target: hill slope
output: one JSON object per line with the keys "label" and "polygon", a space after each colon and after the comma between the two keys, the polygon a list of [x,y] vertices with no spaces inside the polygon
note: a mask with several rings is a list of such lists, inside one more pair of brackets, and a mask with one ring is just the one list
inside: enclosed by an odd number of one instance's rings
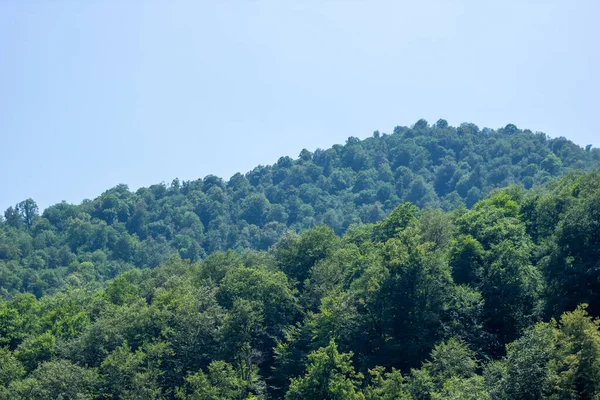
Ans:
{"label": "hill slope", "polygon": [[382,219],[399,204],[409,201],[420,207],[429,205],[448,210],[464,205],[470,207],[494,188],[515,184],[527,188],[547,182],[571,168],[591,169],[600,167],[600,150],[580,147],[564,138],[550,139],[543,134],[520,130],[510,124],[500,130],[478,129],[473,123],[451,128],[443,119],[432,126],[420,119],[412,128],[396,127],[390,135],[377,133],[364,141],[350,136],[345,145],[336,145],[326,150],[302,151],[297,160],[282,156],[274,165],[257,167],[244,175],[238,173],[227,181],[212,175],[193,181],[180,182],[176,179],[170,185],[158,184],[132,192],[124,184],[110,189],[94,200],[77,205],[62,203],[49,207],[39,216],[34,201],[28,200],[6,210],[0,226],[0,285],[5,294],[17,291],[30,291],[39,296],[63,284],[66,277],[86,261],[93,279],[104,280],[133,267],[154,267],[162,263],[174,252],[193,261],[218,250],[248,248],[266,251],[288,230],[300,231],[324,223],[341,235],[353,223],[373,223]]}
{"label": "hill slope", "polygon": [[497,190],[470,208],[445,213],[438,209],[421,210],[409,203],[402,204],[377,224],[352,225],[342,237],[323,224],[298,234],[289,232],[267,252],[217,252],[194,264],[175,256],[158,268],[131,269],[96,289],[93,283],[95,267],[89,263],[71,264],[68,283],[60,292],[37,299],[30,293],[0,301],[0,400],[77,399],[234,400],[267,399],[413,400],[472,399],[597,399],[600,395],[600,319],[600,252],[600,172],[570,174],[544,187],[527,191],[516,186]]}

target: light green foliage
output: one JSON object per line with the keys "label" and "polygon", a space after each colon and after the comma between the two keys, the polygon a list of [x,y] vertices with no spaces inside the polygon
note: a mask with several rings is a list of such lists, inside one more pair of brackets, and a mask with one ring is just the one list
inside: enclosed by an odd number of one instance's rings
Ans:
{"label": "light green foliage", "polygon": [[354,336],[355,338],[358,321],[358,315],[357,308],[350,293],[339,290],[334,290],[322,300],[318,313],[308,315],[305,321],[306,326],[311,330],[312,334],[313,346],[323,347],[327,345],[331,339],[344,343],[350,344]]}
{"label": "light green foliage", "polygon": [[505,380],[507,373],[507,363],[503,360],[490,360],[485,366],[482,372],[482,374],[484,381],[484,385],[491,398],[500,400],[502,399],[506,399],[505,385],[506,386]]}
{"label": "light green foliage", "polygon": [[588,316],[584,304],[572,312],[563,314],[559,322],[540,323],[531,328],[520,338],[507,346],[507,354],[502,360],[489,363],[484,372],[485,385],[494,399],[596,399],[600,393],[599,381],[600,367],[600,322]]}
{"label": "light green foliage", "polygon": [[118,347],[105,358],[100,366],[99,371],[104,383],[103,392],[113,398],[138,399],[156,399],[161,398],[161,390],[158,381],[162,374],[160,367],[163,356],[168,355],[168,344],[161,342],[145,346],[133,352],[126,341],[122,346]]}
{"label": "light green foliage", "polygon": [[462,378],[469,378],[473,376],[477,367],[477,363],[475,359],[475,354],[463,343],[453,338],[446,342],[435,346],[431,353],[431,360],[422,365],[429,373],[438,385],[442,385],[448,380],[453,377]]}
{"label": "light green foliage", "polygon": [[492,399],[485,388],[483,378],[479,376],[474,376],[470,378],[462,378],[454,376],[444,382],[443,387],[439,390],[432,393],[431,400],[487,400]]}
{"label": "light green foliage", "polygon": [[562,167],[562,163],[561,159],[557,157],[554,153],[550,153],[540,164],[542,168],[548,172],[553,175],[558,173]]}
{"label": "light green foliage", "polygon": [[587,305],[582,305],[572,312],[563,314],[560,320],[560,327],[558,339],[560,345],[557,363],[560,367],[559,382],[556,386],[561,397],[566,398],[570,396],[585,399],[600,399],[600,320],[589,317],[586,311]]}
{"label": "light green foliage", "polygon": [[20,381],[16,381],[12,382],[7,391],[8,399],[23,400],[36,400],[57,399],[74,400],[93,399],[96,386],[98,382],[98,375],[94,370],[83,368],[73,364],[65,360],[58,360],[41,364],[29,377]]}
{"label": "light green foliage", "polygon": [[435,385],[433,379],[426,368],[419,369],[412,369],[410,374],[410,378],[407,384],[407,388],[413,399],[418,400],[431,400],[431,395],[435,389]]}
{"label": "light green foliage", "polygon": [[0,386],[7,386],[13,381],[20,379],[25,374],[25,370],[23,366],[15,356],[12,352],[5,348],[0,348]]}
{"label": "light green foliage", "polygon": [[417,207],[410,203],[406,203],[396,207],[387,218],[376,225],[374,229],[374,237],[379,240],[384,242],[389,239],[393,238],[397,234],[404,229],[411,223],[416,221],[418,213]]}
{"label": "light green foliage", "polygon": [[43,329],[50,330],[57,337],[67,339],[71,339],[79,335],[90,324],[90,315],[94,307],[102,307],[105,301],[100,291],[95,293],[85,289],[75,289],[65,293],[60,293],[50,297],[45,297],[41,299],[43,313],[40,319],[40,323]]}
{"label": "light green foliage", "polygon": [[17,359],[19,359],[28,371],[35,369],[40,362],[53,360],[54,355],[55,337],[49,332],[42,333],[44,334],[30,336],[25,339],[18,347],[15,352]]}
{"label": "light green foliage", "polygon": [[369,371],[371,378],[371,383],[364,391],[365,400],[411,400],[412,398],[408,392],[405,382],[405,379],[400,371],[393,369],[391,372],[385,373],[383,367],[377,367]]}
{"label": "light green foliage", "polygon": [[12,348],[16,347],[17,344],[24,335],[24,332],[20,331],[22,323],[22,318],[17,310],[9,306],[8,303],[0,303],[0,345],[8,345]]}
{"label": "light green foliage", "polygon": [[238,371],[234,370],[230,364],[222,361],[213,361],[208,367],[207,373],[200,371],[187,377],[185,382],[185,386],[177,390],[177,398],[183,400],[232,400],[257,399],[262,397],[260,387],[257,383],[255,374],[245,379],[241,377]]}
{"label": "light green foliage", "polygon": [[344,400],[357,400],[364,399],[364,395],[359,390],[359,383],[363,376],[359,373],[356,373],[350,360],[353,354],[339,353],[333,339],[328,346],[320,349],[310,354],[307,361],[307,371],[305,375],[299,378],[295,378],[291,380],[290,388],[285,396],[286,400],[321,399]]}
{"label": "light green foliage", "polygon": [[445,250],[448,246],[454,234],[454,228],[452,220],[450,216],[439,209],[425,209],[419,219],[419,226],[422,240],[433,244],[433,248],[437,250]]}

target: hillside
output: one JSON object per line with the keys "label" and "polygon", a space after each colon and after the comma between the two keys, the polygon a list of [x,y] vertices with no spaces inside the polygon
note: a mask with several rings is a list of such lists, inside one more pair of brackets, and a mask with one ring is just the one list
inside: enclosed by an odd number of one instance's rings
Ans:
{"label": "hillside", "polygon": [[272,166],[259,166],[245,174],[237,173],[227,181],[212,175],[193,181],[173,181],[170,185],[158,184],[132,192],[124,184],[110,189],[94,200],[75,205],[60,203],[47,208],[40,216],[34,201],[30,199],[6,210],[0,225],[0,287],[5,298],[16,292],[30,292],[39,297],[85,275],[87,280],[102,282],[134,267],[157,267],[175,253],[194,262],[218,250],[237,249],[268,250],[289,230],[299,232],[324,223],[341,236],[352,224],[373,223],[381,220],[400,204],[410,201],[419,207],[432,206],[448,211],[462,206],[471,207],[493,189],[513,184],[528,188],[545,184],[566,171],[575,168],[586,170],[600,167],[600,149],[580,148],[565,138],[550,139],[542,133],[520,130],[510,124],[500,130],[480,129],[471,123],[452,128],[443,119],[431,126],[421,119],[412,127],[396,127],[392,134],[375,133],[364,141],[350,136],[345,144],[313,152],[302,150],[297,160],[283,156]]}
{"label": "hillside", "polygon": [[[131,269],[97,288],[101,265],[111,265],[111,261],[83,261],[99,256],[81,251],[79,261],[70,261],[65,287],[57,293],[39,298],[22,293],[0,301],[0,399],[194,399],[229,400],[270,399],[407,400],[476,399],[597,399],[600,395],[600,232],[600,172],[569,173],[543,187],[529,189],[513,186],[496,190],[469,209],[459,208],[449,212],[431,208],[422,210],[407,202],[396,207],[385,219],[373,224],[351,225],[341,237],[324,224],[299,233],[289,232],[268,251],[216,252],[193,264],[176,255],[156,268]],[[34,231],[34,243],[50,236],[52,211],[88,209],[95,214],[111,195],[77,207],[55,206],[28,227],[4,229],[7,233]],[[63,228],[69,235],[84,223],[109,229],[126,229],[131,220],[118,222],[119,208],[109,223],[82,221],[80,213]],[[163,197],[184,203],[195,191],[173,185]],[[386,140],[379,138],[360,143],[360,149]],[[28,266],[24,278],[45,270]],[[17,261],[5,262],[4,279],[10,269]],[[2,239],[4,256],[12,243]],[[291,168],[306,166],[306,161],[297,161]],[[161,210],[149,202],[147,210]]]}

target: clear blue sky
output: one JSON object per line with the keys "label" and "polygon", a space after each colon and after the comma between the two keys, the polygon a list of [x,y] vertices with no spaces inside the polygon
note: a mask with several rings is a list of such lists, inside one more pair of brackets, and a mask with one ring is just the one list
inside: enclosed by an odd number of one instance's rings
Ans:
{"label": "clear blue sky", "polygon": [[368,137],[375,129],[390,133],[395,125],[411,125],[421,117],[433,122],[442,117],[454,125],[466,122],[496,129],[509,123],[555,136],[566,136],[581,145],[599,145],[600,46],[600,1],[274,1],[254,1],[0,0],[0,210],[32,196],[42,208],[63,200],[78,203],[122,182],[132,189],[174,179],[196,179],[212,173],[228,179],[236,171],[246,172],[258,164],[272,164],[281,155],[297,156],[302,148],[326,148],[351,136]]}

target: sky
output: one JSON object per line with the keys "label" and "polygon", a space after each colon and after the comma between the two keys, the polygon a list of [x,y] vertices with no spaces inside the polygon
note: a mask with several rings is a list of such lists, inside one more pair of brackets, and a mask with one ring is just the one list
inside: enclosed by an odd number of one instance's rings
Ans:
{"label": "sky", "polygon": [[246,172],[258,165],[272,164],[285,155],[296,157],[302,149],[327,148],[352,136],[367,138],[375,130],[390,133],[396,125],[410,126],[422,117],[433,123],[443,117],[452,125],[468,122],[495,129],[510,123],[555,137],[564,136],[578,144],[600,146],[600,133],[596,119],[600,110],[599,1],[458,1],[304,1],[0,0],[0,212],[26,198],[33,198],[42,209],[63,200],[77,204],[121,183],[136,188],[175,179],[194,180],[212,173],[227,179],[237,172]]}

